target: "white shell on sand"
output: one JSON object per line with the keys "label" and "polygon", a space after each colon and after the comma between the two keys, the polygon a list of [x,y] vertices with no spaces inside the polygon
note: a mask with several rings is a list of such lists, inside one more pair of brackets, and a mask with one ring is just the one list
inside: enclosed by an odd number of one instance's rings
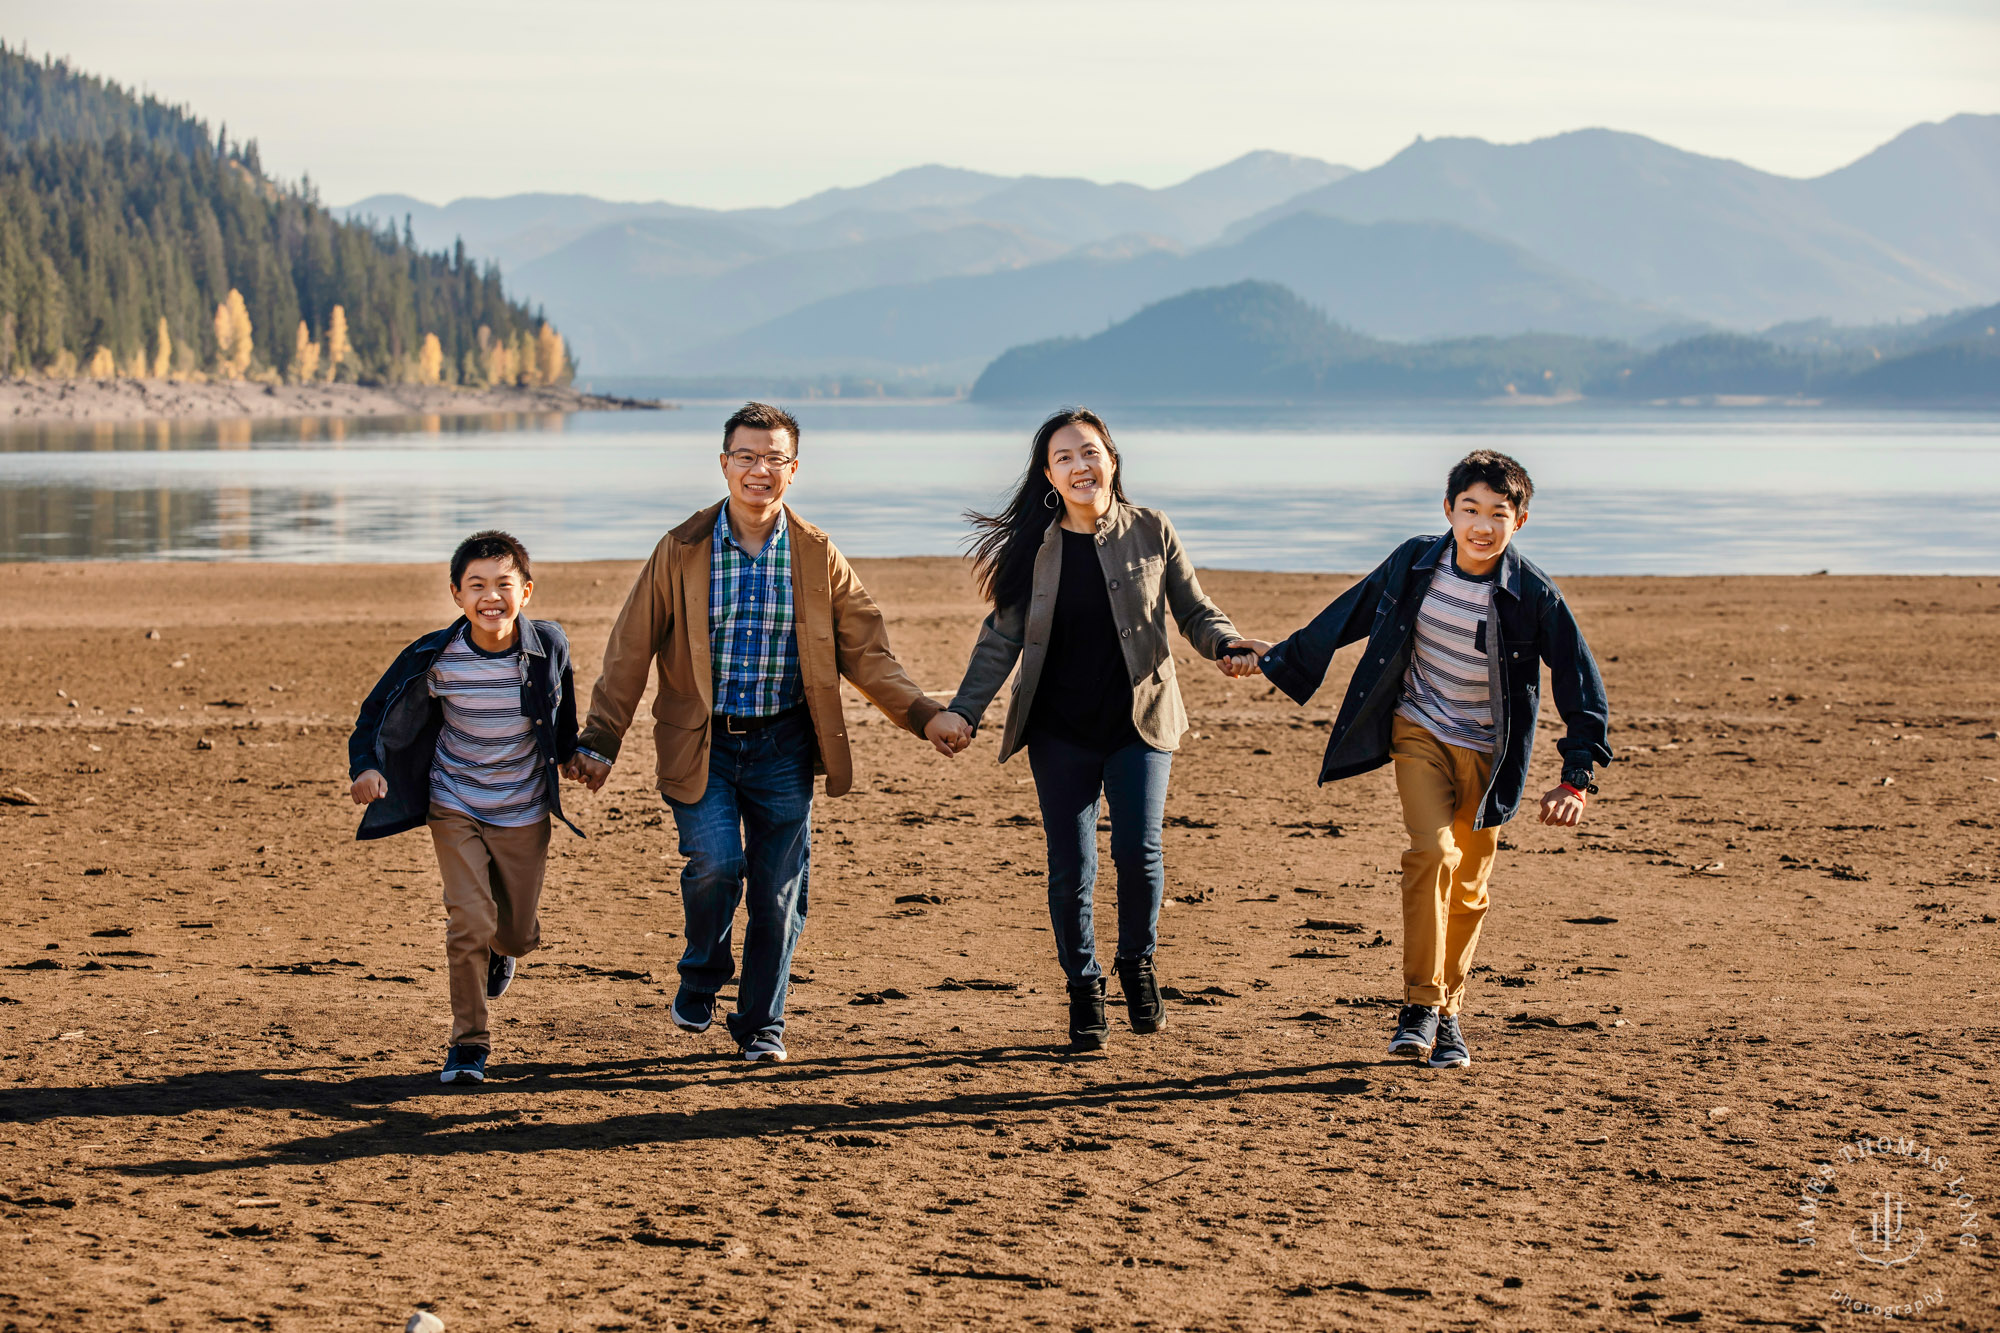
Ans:
{"label": "white shell on sand", "polygon": [[419,1310],[411,1315],[405,1326],[405,1333],[443,1333],[445,1326],[442,1320],[431,1312]]}

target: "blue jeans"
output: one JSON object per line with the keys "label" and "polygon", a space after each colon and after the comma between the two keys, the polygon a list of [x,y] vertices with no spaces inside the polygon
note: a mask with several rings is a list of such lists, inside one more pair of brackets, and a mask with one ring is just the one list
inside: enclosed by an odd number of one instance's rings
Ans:
{"label": "blue jeans", "polygon": [[1047,843],[1049,909],[1061,964],[1071,984],[1089,982],[1103,976],[1095,952],[1093,898],[1098,865],[1097,834],[1100,789],[1109,803],[1112,859],[1117,872],[1118,960],[1149,958],[1155,950],[1164,883],[1162,823],[1173,754],[1135,741],[1107,755],[1045,734],[1030,738],[1028,755],[1038,794]]}
{"label": "blue jeans", "polygon": [[707,789],[692,804],[669,800],[686,863],[680,876],[687,945],[678,967],[684,987],[697,994],[713,995],[735,974],[731,937],[734,914],[747,889],[747,915],[737,1009],[724,1020],[739,1045],[746,1045],[760,1035],[781,1036],[792,956],[807,916],[815,742],[809,717],[803,713],[745,735],[730,735],[717,723],[712,728]]}

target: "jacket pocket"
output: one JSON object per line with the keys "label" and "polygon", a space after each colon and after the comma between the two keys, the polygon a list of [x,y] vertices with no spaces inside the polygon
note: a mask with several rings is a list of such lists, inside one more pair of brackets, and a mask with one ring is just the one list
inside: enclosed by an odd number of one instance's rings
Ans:
{"label": "jacket pocket", "polygon": [[691,776],[706,752],[708,739],[709,711],[700,697],[661,693],[656,704],[656,748],[658,756],[658,777],[665,782],[679,782]]}

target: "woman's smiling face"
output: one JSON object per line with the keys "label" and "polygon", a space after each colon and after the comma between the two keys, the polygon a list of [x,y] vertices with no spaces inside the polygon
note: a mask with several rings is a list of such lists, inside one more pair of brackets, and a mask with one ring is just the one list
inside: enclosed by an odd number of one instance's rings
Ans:
{"label": "woman's smiling face", "polygon": [[1059,497],[1070,507],[1101,513],[1109,508],[1116,465],[1110,449],[1094,428],[1086,424],[1072,423],[1063,426],[1050,439],[1044,472]]}

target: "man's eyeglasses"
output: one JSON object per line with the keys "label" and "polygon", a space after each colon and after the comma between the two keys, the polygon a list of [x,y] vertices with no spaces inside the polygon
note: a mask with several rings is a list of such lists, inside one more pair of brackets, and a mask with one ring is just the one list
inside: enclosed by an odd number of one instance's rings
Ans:
{"label": "man's eyeglasses", "polygon": [[797,462],[796,456],[776,453],[766,453],[760,454],[745,450],[731,450],[725,452],[724,456],[730,466],[740,470],[748,470],[761,461],[768,468],[775,471],[783,467]]}

